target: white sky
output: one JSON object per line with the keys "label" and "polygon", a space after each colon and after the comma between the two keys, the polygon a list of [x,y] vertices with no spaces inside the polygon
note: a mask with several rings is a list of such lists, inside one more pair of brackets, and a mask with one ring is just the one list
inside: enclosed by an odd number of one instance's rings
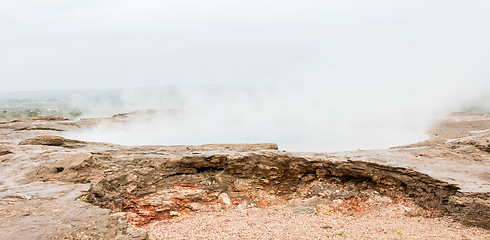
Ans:
{"label": "white sky", "polygon": [[488,85],[490,56],[490,1],[421,0],[409,1],[383,0],[347,0],[339,1],[317,0],[223,0],[147,0],[143,1],[127,0],[14,0],[0,0],[0,91],[97,88],[122,88],[160,85],[234,83],[249,84],[288,81],[298,82],[315,79],[312,83],[325,82],[348,82],[353,85],[360,83],[387,84],[418,84],[437,85],[448,81],[448,88],[459,88],[461,82],[470,83],[477,89]]}

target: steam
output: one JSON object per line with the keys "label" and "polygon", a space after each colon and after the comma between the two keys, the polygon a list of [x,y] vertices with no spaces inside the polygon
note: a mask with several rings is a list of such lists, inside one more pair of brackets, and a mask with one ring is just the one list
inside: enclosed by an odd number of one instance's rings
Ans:
{"label": "steam", "polygon": [[[93,129],[70,133],[69,137],[92,141],[99,141],[130,145],[179,145],[215,143],[246,143],[269,142],[278,143],[281,149],[296,151],[332,151],[383,148],[417,142],[424,139],[426,131],[434,124],[437,119],[458,106],[458,102],[466,102],[459,94],[446,96],[460,96],[457,100],[448,97],[441,99],[434,98],[437,89],[430,90],[426,88],[411,92],[397,85],[366,85],[354,87],[348,85],[312,83],[304,82],[300,85],[287,84],[279,85],[245,86],[221,86],[179,87],[155,89],[134,89],[121,91],[118,108],[109,108],[121,112],[139,111],[130,115],[129,122],[101,124]],[[443,92],[436,96],[442,98]],[[97,111],[97,116],[101,116],[101,112]],[[105,112],[109,115],[116,112]],[[92,108],[96,104],[89,104]]]}
{"label": "steam", "polygon": [[[425,133],[439,118],[490,91],[490,18],[490,3],[485,0],[464,2],[455,0],[409,1],[375,0],[319,1],[238,0],[228,1],[133,1],[85,1],[77,5],[63,1],[47,4],[34,1],[25,10],[31,19],[11,15],[19,6],[14,2],[7,4],[0,15],[18,25],[4,29],[5,36],[0,41],[7,48],[2,50],[3,79],[10,79],[9,88],[30,86],[34,88],[126,88],[113,97],[95,101],[83,96],[74,98],[72,102],[88,116],[98,116],[149,109],[157,110],[150,115],[137,115],[128,123],[121,125],[100,126],[88,131],[71,133],[76,138],[133,145],[152,144],[179,144],[277,142],[283,149],[305,151],[322,151],[378,148],[410,143],[424,139]],[[18,58],[27,51],[24,43],[33,40],[41,47],[29,49],[29,58]],[[156,89],[140,88],[146,86],[162,86]],[[23,71],[25,65],[29,66],[29,71]],[[30,83],[27,79],[40,80]]]}

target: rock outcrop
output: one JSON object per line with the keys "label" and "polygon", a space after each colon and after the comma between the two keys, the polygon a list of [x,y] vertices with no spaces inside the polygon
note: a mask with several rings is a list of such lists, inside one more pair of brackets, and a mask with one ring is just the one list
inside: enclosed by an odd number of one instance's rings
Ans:
{"label": "rock outcrop", "polygon": [[67,139],[64,138],[59,136],[36,136],[36,137],[23,140],[18,144],[23,145],[39,145],[54,146],[72,148],[81,147],[86,146],[86,143],[82,141]]}
{"label": "rock outcrop", "polygon": [[[98,122],[110,122],[112,119],[71,121],[63,118],[36,118],[0,123],[0,173],[3,177],[0,181],[0,225],[3,236],[15,238],[47,238],[144,239],[148,236],[138,227],[159,220],[175,218],[196,211],[213,211],[232,208],[239,210],[251,207],[264,207],[277,204],[287,204],[294,199],[306,200],[315,205],[307,210],[325,214],[337,211],[348,214],[370,208],[382,202],[410,199],[431,213],[446,214],[465,224],[490,229],[490,184],[488,175],[490,163],[489,142],[490,117],[479,115],[447,123],[452,127],[446,131],[435,131],[432,139],[411,146],[382,150],[329,153],[294,153],[278,150],[277,144],[212,144],[196,146],[124,146],[67,139],[57,135],[61,131],[92,126]],[[35,219],[45,219],[46,224],[37,222],[28,230],[19,227]],[[19,225],[17,229],[7,226],[6,222]],[[126,121],[131,117],[116,117],[118,121]],[[52,210],[71,213],[63,215]],[[42,228],[45,235],[38,235]]]}

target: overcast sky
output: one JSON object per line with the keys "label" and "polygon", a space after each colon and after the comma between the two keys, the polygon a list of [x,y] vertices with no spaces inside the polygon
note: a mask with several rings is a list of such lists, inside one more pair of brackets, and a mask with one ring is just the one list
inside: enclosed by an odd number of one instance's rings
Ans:
{"label": "overcast sky", "polygon": [[97,88],[113,88],[189,84],[251,84],[267,82],[300,81],[349,83],[353,86],[367,82],[380,85],[398,83],[407,85],[420,84],[432,86],[448,83],[443,88],[459,89],[462,85],[470,84],[476,89],[489,88],[490,30],[490,0],[415,0],[407,1],[385,0],[344,0],[340,1],[318,0],[291,1],[287,0],[147,0],[143,1],[127,0],[14,0],[0,0],[0,91]]}

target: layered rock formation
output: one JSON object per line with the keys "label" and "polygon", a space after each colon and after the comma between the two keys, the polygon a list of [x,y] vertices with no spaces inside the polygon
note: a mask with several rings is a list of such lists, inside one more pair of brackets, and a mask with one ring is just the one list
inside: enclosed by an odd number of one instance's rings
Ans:
{"label": "layered rock formation", "polygon": [[212,211],[231,208],[263,207],[276,204],[288,204],[294,199],[309,199],[315,204],[311,209],[319,213],[333,212],[355,212],[382,204],[387,198],[391,201],[413,200],[424,209],[436,214],[446,214],[463,223],[489,229],[490,209],[490,154],[489,150],[490,128],[490,115],[455,115],[445,121],[440,128],[434,130],[431,139],[417,144],[392,149],[333,153],[295,153],[279,150],[276,144],[223,144],[192,146],[123,146],[106,143],[96,143],[62,138],[59,133],[73,129],[89,128],[101,121],[110,122],[112,119],[88,119],[77,121],[61,118],[33,118],[0,123],[0,173],[3,177],[0,181],[0,226],[3,235],[13,238],[55,238],[144,239],[147,233],[136,227],[160,220],[178,217],[193,211]]}

